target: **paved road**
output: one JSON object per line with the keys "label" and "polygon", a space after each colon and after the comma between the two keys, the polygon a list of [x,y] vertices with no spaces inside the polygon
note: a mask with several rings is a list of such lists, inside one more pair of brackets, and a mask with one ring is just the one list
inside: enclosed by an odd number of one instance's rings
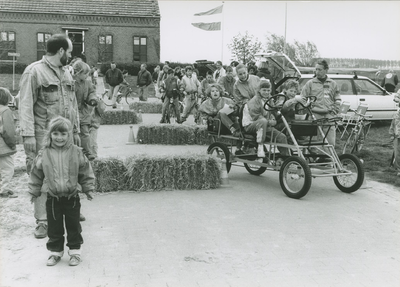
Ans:
{"label": "paved road", "polygon": [[[399,191],[390,186],[369,181],[367,187],[352,194],[346,194],[339,191],[330,179],[314,179],[310,192],[301,200],[288,199],[280,189],[277,172],[267,172],[259,177],[248,174],[243,168],[233,167],[229,177],[229,186],[213,190],[169,191],[136,193],[122,192],[98,195],[91,203],[82,199],[82,211],[88,219],[82,223],[84,240],[83,251],[83,261],[79,267],[69,267],[67,254],[56,267],[45,267],[47,253],[45,247],[46,239],[40,240],[34,239],[31,230],[19,238],[15,238],[6,246],[1,246],[1,266],[0,286],[177,286],[181,287],[200,286],[251,286],[400,286],[400,232]],[[124,154],[141,150],[150,151],[156,147],[142,145],[126,146],[129,125],[120,127],[104,126],[100,128],[101,147],[100,154]],[[187,148],[205,150],[204,146],[173,147],[167,152],[180,152]]]}

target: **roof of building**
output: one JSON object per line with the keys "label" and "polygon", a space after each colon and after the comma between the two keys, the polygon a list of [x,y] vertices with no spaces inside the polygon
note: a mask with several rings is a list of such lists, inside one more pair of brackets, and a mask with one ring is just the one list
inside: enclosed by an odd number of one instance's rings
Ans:
{"label": "roof of building", "polygon": [[161,17],[157,0],[11,0],[0,0],[0,12],[7,12],[34,13],[47,14],[60,13],[80,15],[93,15],[112,16],[135,17]]}

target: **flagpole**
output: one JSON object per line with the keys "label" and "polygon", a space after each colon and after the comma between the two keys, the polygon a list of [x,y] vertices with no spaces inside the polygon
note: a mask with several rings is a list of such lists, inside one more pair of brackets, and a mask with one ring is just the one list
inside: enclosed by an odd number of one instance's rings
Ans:
{"label": "flagpole", "polygon": [[223,47],[224,39],[224,32],[223,34],[224,28],[224,1],[222,1],[222,12],[221,29],[221,62],[223,62],[223,53],[224,45]]}
{"label": "flagpole", "polygon": [[286,36],[287,30],[287,2],[285,2],[285,30],[284,37],[285,41],[284,44],[284,54],[286,54],[286,53],[287,43],[286,45],[287,40]]}

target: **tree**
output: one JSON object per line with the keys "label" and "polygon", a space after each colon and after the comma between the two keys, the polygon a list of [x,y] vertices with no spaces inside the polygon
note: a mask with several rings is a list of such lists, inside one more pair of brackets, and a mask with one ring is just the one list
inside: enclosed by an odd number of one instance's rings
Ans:
{"label": "tree", "polygon": [[234,36],[231,42],[228,46],[234,58],[238,61],[246,64],[254,59],[254,55],[262,50],[262,46],[261,41],[260,43],[256,37],[255,40],[253,35],[249,35],[247,31],[246,31],[245,35],[237,34],[239,35]]}
{"label": "tree", "polygon": [[314,60],[319,57],[319,53],[317,48],[315,44],[313,42],[307,41],[306,43],[302,43],[296,40],[294,41],[295,51],[295,61],[296,65],[308,67],[306,66],[313,66],[314,64]]}
{"label": "tree", "polygon": [[290,43],[286,43],[286,52],[284,51],[285,49],[285,40],[284,36],[280,36],[276,34],[270,34],[272,35],[266,37],[267,41],[266,44],[267,50],[272,50],[272,51],[285,53],[292,61],[295,61],[295,48]]}

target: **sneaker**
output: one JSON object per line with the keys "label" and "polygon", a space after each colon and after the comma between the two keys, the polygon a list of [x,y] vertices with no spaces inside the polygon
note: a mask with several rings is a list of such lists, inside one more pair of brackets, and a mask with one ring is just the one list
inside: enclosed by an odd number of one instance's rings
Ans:
{"label": "sneaker", "polygon": [[35,229],[34,236],[39,239],[42,238],[48,237],[47,236],[47,225],[43,223],[39,223]]}
{"label": "sneaker", "polygon": [[87,157],[89,161],[92,161],[97,158],[93,155],[91,154],[87,156]]}
{"label": "sneaker", "polygon": [[71,255],[69,262],[70,267],[71,266],[75,266],[79,265],[82,260],[81,261],[80,255]]}
{"label": "sneaker", "polygon": [[48,258],[47,263],[46,265],[49,266],[53,266],[57,264],[61,259],[61,257],[60,256],[52,255]]}
{"label": "sneaker", "polygon": [[80,221],[85,221],[86,219],[84,215],[80,214]]}

